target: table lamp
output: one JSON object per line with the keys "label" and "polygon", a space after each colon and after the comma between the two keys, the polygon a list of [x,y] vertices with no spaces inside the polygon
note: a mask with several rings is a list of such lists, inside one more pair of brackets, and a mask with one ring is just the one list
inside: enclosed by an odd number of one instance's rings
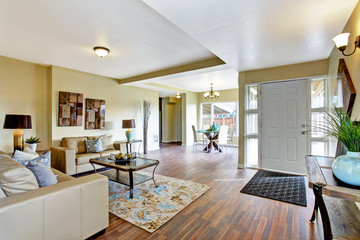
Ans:
{"label": "table lamp", "polygon": [[124,119],[122,122],[122,129],[126,128],[129,130],[126,130],[126,135],[128,143],[129,142],[132,140],[133,132],[132,134],[131,128],[135,128],[135,120],[133,119]]}
{"label": "table lamp", "polygon": [[23,131],[19,129],[31,129],[32,127],[31,121],[31,117],[30,115],[6,114],[5,117],[3,128],[6,129],[18,129],[13,132],[14,140],[14,152],[17,150],[23,151],[24,149],[24,144],[25,146]]}

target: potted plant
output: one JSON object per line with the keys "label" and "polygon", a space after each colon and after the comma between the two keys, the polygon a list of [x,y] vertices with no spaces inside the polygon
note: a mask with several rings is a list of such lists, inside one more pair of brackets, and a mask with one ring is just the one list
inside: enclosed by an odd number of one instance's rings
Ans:
{"label": "potted plant", "polygon": [[350,114],[346,113],[342,108],[335,108],[334,111],[325,112],[327,113],[326,119],[328,125],[322,127],[322,128],[328,136],[334,137],[344,144],[348,151],[346,155],[342,155],[337,157],[334,161],[332,167],[333,173],[337,178],[346,183],[357,186],[360,186],[360,125],[350,119]]}
{"label": "potted plant", "polygon": [[29,148],[33,150],[35,152],[37,147],[37,143],[40,143],[40,138],[35,137],[31,137],[27,139],[26,138],[26,143],[30,144],[29,145]]}

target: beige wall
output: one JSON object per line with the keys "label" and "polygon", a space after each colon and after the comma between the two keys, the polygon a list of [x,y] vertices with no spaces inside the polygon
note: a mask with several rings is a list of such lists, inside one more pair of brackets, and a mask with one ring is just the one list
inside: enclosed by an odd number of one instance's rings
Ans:
{"label": "beige wall", "polygon": [[[114,140],[125,139],[125,129],[121,128],[122,119],[129,118],[134,118],[136,122],[136,128],[133,130],[135,138],[142,139],[142,121],[140,109],[140,103],[144,100],[150,100],[153,104],[148,137],[148,149],[150,150],[159,148],[159,143],[154,141],[154,135],[159,135],[159,123],[158,94],[156,91],[120,85],[115,80],[100,76],[54,66],[48,67],[0,56],[0,77],[1,85],[0,92],[1,96],[0,111],[0,122],[3,124],[5,114],[31,114],[33,128],[28,130],[24,130],[25,137],[36,136],[41,138],[41,142],[38,146],[38,149],[46,149],[53,145],[58,145],[60,138],[67,136],[76,136],[110,134],[114,135]],[[104,99],[106,102],[106,123],[110,122],[115,127],[110,130],[85,130],[84,126],[74,127],[57,127],[58,111],[58,95],[59,91],[66,91],[84,93],[84,105],[85,103],[85,98],[93,98]],[[1,126],[0,135],[0,150],[8,152],[11,152],[13,148],[13,139],[12,134],[13,130],[3,129]]]}
{"label": "beige wall", "polygon": [[[329,79],[329,102],[331,105],[334,96],[337,76],[339,59],[344,58],[346,64],[355,87],[358,96],[356,97],[355,102],[354,109],[352,115],[353,119],[357,118],[360,119],[360,64],[360,49],[358,48],[356,52],[351,56],[343,56],[339,50],[335,46],[330,55],[329,60],[329,73],[328,71]],[[345,51],[345,53],[349,53],[353,51],[354,47],[354,43],[356,36],[360,35],[360,2],[359,2],[353,12],[342,32],[346,32],[350,33],[348,48]]]}
{"label": "beige wall", "polygon": [[9,129],[3,129],[3,125],[5,114],[30,114],[32,118],[32,129],[28,129],[24,130],[24,137],[27,138],[34,136],[40,137],[41,142],[38,146],[38,149],[46,149],[48,146],[48,141],[47,128],[48,124],[47,113],[47,67],[31,63],[0,56],[0,81],[1,85],[0,92],[1,99],[0,104],[0,150],[8,152],[13,152],[13,130]]}
{"label": "beige wall", "polygon": [[[122,129],[122,119],[135,119],[136,127],[133,131],[135,139],[142,139],[142,122],[140,104],[145,100],[150,100],[152,103],[152,111],[150,118],[148,133],[148,150],[158,149],[159,145],[158,142],[154,142],[154,135],[159,135],[159,124],[158,120],[159,112],[158,105],[159,97],[156,91],[121,85],[116,81],[110,78],[100,76],[83,72],[52,66],[52,109],[51,113],[52,135],[53,145],[58,145],[62,137],[67,136],[85,136],[107,134],[112,134],[115,140],[125,139],[125,129]],[[59,91],[69,91],[84,94],[84,109],[85,107],[85,98],[102,99],[106,101],[105,116],[105,121],[114,125],[114,129],[110,130],[85,130],[84,126],[74,127],[57,127],[58,109],[58,97]]]}
{"label": "beige wall", "polygon": [[[330,55],[329,60],[329,69],[328,73],[329,81],[329,98],[330,108],[332,103],[335,92],[335,88],[337,84],[337,76],[339,60],[340,58],[344,58],[346,64],[353,82],[356,91],[358,96],[356,97],[352,115],[352,119],[360,119],[360,96],[359,98],[360,90],[360,48],[351,56],[343,56],[339,50],[335,46]],[[353,51],[354,43],[356,36],[360,35],[360,3],[358,3],[342,32],[346,32],[350,33],[349,42],[348,47],[345,52],[346,53]],[[330,156],[335,156],[337,141],[333,139],[330,142],[329,148],[330,152],[329,151]]]}
{"label": "beige wall", "polygon": [[245,84],[257,83],[274,81],[278,81],[292,79],[298,79],[307,77],[327,75],[328,71],[328,59],[316,61],[303,63],[270,68],[243,72],[239,73],[239,139],[239,153],[238,166],[243,168],[245,157],[244,145],[245,133],[244,125],[245,113]]}

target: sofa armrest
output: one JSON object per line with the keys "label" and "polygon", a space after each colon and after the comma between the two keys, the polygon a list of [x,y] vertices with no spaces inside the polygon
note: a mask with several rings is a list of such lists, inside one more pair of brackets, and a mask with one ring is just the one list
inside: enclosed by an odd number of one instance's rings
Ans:
{"label": "sofa armrest", "polygon": [[50,147],[51,153],[51,167],[52,167],[68,175],[71,175],[76,174],[76,163],[75,161],[76,153],[75,149],[66,147],[52,147],[51,149]]}
{"label": "sofa armrest", "polygon": [[5,239],[9,240],[16,239],[84,239],[104,229],[108,226],[108,179],[101,175],[97,174],[93,174],[88,176],[78,178],[12,196],[0,199],[0,239]]}

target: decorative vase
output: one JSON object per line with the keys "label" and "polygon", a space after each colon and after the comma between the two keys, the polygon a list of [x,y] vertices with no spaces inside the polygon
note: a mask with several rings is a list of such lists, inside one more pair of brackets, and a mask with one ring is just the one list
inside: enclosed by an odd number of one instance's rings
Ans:
{"label": "decorative vase", "polygon": [[30,143],[29,146],[29,148],[35,152],[36,152],[37,144],[38,143]]}
{"label": "decorative vase", "polygon": [[337,157],[334,161],[332,167],[333,174],[339,179],[344,182],[348,184],[356,186],[360,186],[360,152],[352,152],[348,151],[346,155],[342,155]]}
{"label": "decorative vase", "polygon": [[126,133],[127,141],[130,142],[132,141],[133,134],[131,130],[127,130]]}

